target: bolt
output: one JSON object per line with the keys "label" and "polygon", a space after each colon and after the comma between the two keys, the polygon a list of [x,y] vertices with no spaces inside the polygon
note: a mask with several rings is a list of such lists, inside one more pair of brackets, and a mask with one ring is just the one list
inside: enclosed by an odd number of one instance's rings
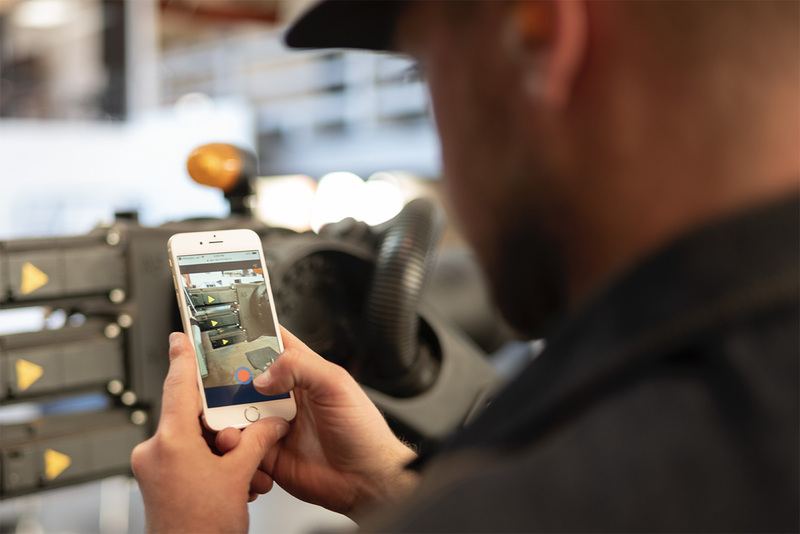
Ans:
{"label": "bolt", "polygon": [[120,233],[118,229],[113,228],[107,233],[106,240],[107,244],[111,246],[115,246],[119,244],[122,238]]}
{"label": "bolt", "polygon": [[121,329],[119,325],[115,323],[110,323],[105,327],[104,332],[105,336],[110,339],[114,339],[118,337],[121,333]]}
{"label": "bolt", "polygon": [[117,288],[110,291],[109,296],[110,301],[116,304],[119,304],[125,301],[126,295],[125,291],[121,288]]}
{"label": "bolt", "polygon": [[128,406],[134,405],[137,401],[137,395],[132,391],[126,391],[121,395],[120,399],[122,403]]}
{"label": "bolt", "polygon": [[113,395],[119,395],[123,392],[124,388],[124,383],[120,380],[116,379],[111,381],[107,385],[107,390]]}
{"label": "bolt", "polygon": [[117,324],[123,328],[129,328],[133,322],[133,317],[129,314],[120,314],[117,319]]}
{"label": "bolt", "polygon": [[148,413],[143,410],[137,410],[132,413],[130,418],[133,424],[138,425],[143,425],[147,422],[148,418]]}

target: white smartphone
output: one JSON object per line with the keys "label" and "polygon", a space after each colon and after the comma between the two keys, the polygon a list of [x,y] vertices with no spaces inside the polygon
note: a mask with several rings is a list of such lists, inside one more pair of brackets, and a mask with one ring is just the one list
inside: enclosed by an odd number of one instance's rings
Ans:
{"label": "white smartphone", "polygon": [[296,407],[292,392],[275,396],[264,396],[257,392],[252,383],[254,378],[266,370],[284,350],[260,238],[252,230],[222,230],[176,234],[170,238],[168,246],[171,267],[184,329],[195,347],[198,382],[203,401],[203,421],[209,429],[217,431],[227,427],[241,428],[264,417],[279,416],[289,421],[295,416]]}

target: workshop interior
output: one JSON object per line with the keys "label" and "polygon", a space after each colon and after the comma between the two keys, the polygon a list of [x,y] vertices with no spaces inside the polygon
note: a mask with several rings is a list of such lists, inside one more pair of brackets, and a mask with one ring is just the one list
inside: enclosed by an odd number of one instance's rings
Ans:
{"label": "workshop interior", "polygon": [[[178,232],[248,228],[261,236],[279,321],[322,356],[346,368],[361,384],[399,435],[422,450],[480,411],[500,385],[539,351],[542,341],[521,340],[502,320],[490,299],[479,268],[442,199],[438,148],[424,85],[412,63],[401,56],[351,51],[288,51],[281,42],[283,29],[309,2],[291,0],[1,0],[0,15],[0,532],[144,532],[143,506],[130,472],[130,450],[153,433],[158,421],[161,387],[168,367],[167,337],[181,326],[167,254],[167,239]],[[262,342],[243,364],[260,373],[275,356],[274,332],[263,331],[270,311],[258,308],[258,272],[216,273],[214,288],[199,278],[184,283],[203,342],[201,364],[243,342]],[[277,489],[251,506],[251,529],[290,532],[333,530],[350,520],[297,501]]]}

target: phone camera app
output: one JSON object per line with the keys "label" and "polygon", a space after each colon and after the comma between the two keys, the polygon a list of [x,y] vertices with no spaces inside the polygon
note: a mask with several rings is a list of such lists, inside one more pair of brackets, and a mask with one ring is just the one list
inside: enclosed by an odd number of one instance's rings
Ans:
{"label": "phone camera app", "polygon": [[[182,258],[181,274],[183,288],[188,306],[199,368],[209,406],[252,402],[248,395],[255,394],[252,384],[254,378],[265,371],[278,357],[280,349],[265,277],[257,251],[202,255]],[[246,388],[247,394],[239,388]]]}

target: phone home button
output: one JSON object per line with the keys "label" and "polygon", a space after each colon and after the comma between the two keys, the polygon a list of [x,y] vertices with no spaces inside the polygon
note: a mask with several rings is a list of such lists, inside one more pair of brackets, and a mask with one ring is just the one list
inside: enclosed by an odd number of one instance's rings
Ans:
{"label": "phone home button", "polygon": [[254,422],[259,420],[261,415],[258,409],[254,406],[250,406],[244,410],[244,416],[246,420],[250,422]]}

